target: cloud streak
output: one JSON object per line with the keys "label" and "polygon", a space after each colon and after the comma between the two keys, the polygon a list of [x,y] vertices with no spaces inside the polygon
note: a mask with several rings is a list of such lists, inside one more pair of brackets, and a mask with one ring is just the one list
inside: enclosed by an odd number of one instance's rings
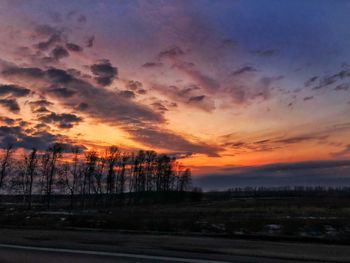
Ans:
{"label": "cloud streak", "polygon": [[280,163],[258,166],[226,167],[219,169],[215,172],[203,175],[195,178],[195,182],[206,190],[223,190],[236,187],[255,186],[268,186],[266,187],[276,186],[343,186],[350,183],[350,160],[331,160],[329,161],[312,161],[289,163]]}

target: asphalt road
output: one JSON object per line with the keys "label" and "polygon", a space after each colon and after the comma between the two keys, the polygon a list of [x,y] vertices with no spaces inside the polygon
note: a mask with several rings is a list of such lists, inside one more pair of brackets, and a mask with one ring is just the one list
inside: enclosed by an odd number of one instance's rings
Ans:
{"label": "asphalt road", "polygon": [[225,239],[220,238],[146,235],[80,231],[18,230],[0,229],[0,263],[75,263],[142,262],[154,262],[217,263],[233,262],[240,263],[257,263],[334,262],[350,262],[350,250],[348,246],[323,245],[319,244],[304,244],[281,242],[253,241]]}
{"label": "asphalt road", "polygon": [[158,263],[168,262],[197,263],[226,263],[230,262],[245,263],[261,262],[270,263],[275,263],[279,262],[283,263],[302,262],[314,262],[312,261],[287,260],[264,257],[266,258],[247,256],[232,256],[227,261],[204,259],[206,255],[202,255],[202,259],[175,257],[144,255],[125,253],[119,253],[83,250],[60,249],[26,246],[11,245],[5,244],[0,244],[0,262],[5,263],[59,263],[63,262],[68,263],[113,263],[111,262],[131,263],[140,262],[149,263],[153,262]]}
{"label": "asphalt road", "polygon": [[0,244],[0,262],[9,263],[35,263],[48,262],[52,263],[59,262],[70,262],[74,263],[85,262],[99,263],[116,262],[168,262],[201,263],[224,263],[224,261],[219,261],[194,259],[190,259],[171,257],[160,256],[142,255],[126,253],[119,253],[83,250],[61,249],[14,245]]}

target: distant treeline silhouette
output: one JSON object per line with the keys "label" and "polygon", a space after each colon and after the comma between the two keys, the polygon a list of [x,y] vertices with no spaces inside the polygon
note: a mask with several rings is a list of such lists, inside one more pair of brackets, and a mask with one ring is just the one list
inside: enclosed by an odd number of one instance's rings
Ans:
{"label": "distant treeline silhouette", "polygon": [[83,153],[79,147],[73,147],[67,151],[62,144],[56,143],[43,152],[39,152],[35,147],[20,158],[13,157],[14,150],[12,146],[4,148],[0,160],[0,190],[2,194],[22,196],[24,202],[28,208],[32,207],[34,196],[36,200],[41,197],[40,201],[50,208],[53,196],[58,195],[70,196],[70,204],[72,208],[77,200],[84,207],[86,202],[93,199],[106,202],[111,204],[118,198],[122,198],[124,194],[154,192],[162,193],[169,192],[182,192],[189,191],[191,187],[191,171],[183,166],[173,157],[163,154],[158,154],[154,151],[123,152],[116,146],[109,147],[102,153],[92,150]]}
{"label": "distant treeline silhouette", "polygon": [[277,186],[273,187],[259,186],[256,187],[248,186],[245,187],[240,187],[230,188],[224,191],[211,191],[206,194],[206,197],[210,199],[222,199],[241,198],[245,198],[249,197],[253,198],[276,197],[276,198],[293,197],[350,197],[350,186],[336,186],[338,187],[330,186]]}

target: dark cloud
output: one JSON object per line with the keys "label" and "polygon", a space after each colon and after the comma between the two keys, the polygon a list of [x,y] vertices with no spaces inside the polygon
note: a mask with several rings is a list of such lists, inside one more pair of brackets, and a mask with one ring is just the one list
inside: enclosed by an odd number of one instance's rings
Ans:
{"label": "dark cloud", "polygon": [[62,31],[60,30],[59,30],[55,27],[46,24],[43,24],[35,26],[34,30],[38,38],[39,37],[45,37],[50,36],[56,34],[58,34]]}
{"label": "dark cloud", "polygon": [[50,112],[46,107],[43,106],[33,109],[33,113],[46,113]]}
{"label": "dark cloud", "polygon": [[306,135],[294,136],[281,139],[275,140],[275,142],[285,144],[292,144],[299,143],[307,141],[312,141],[317,140],[315,141],[324,140],[329,137],[327,136],[329,135],[322,135],[324,134],[319,135],[315,134],[310,134],[312,135]]}
{"label": "dark cloud", "polygon": [[334,90],[339,91],[346,91],[350,89],[350,83],[344,83],[337,85],[334,89]]}
{"label": "dark cloud", "polygon": [[46,50],[50,48],[61,41],[61,36],[59,35],[52,35],[48,40],[40,42],[34,45],[37,49],[44,50]]}
{"label": "dark cloud", "polygon": [[163,65],[163,63],[157,62],[147,62],[143,64],[142,67],[147,68],[152,68],[159,67]]}
{"label": "dark cloud", "polygon": [[262,77],[260,80],[261,84],[265,87],[267,87],[271,86],[271,84],[277,81],[284,79],[284,76],[282,75],[277,75],[279,76],[266,77]]}
{"label": "dark cloud", "polygon": [[306,96],[308,97],[304,97],[303,100],[306,101],[311,100],[315,97],[313,96]]}
{"label": "dark cloud", "polygon": [[86,110],[89,106],[87,103],[80,103],[77,108],[77,109],[82,111]]}
{"label": "dark cloud", "polygon": [[228,167],[217,170],[217,171],[200,176],[196,176],[194,179],[196,185],[200,186],[207,190],[214,189],[221,190],[234,187],[255,186],[265,186],[269,187],[274,186],[342,186],[350,184],[350,160],[331,160],[329,161],[313,161],[290,163],[285,163],[271,164],[259,166]]}
{"label": "dark cloud", "polygon": [[192,142],[180,135],[175,134],[170,131],[165,130],[158,127],[136,127],[138,128],[129,129],[128,132],[132,135],[132,139],[143,143],[144,145],[154,147],[175,151],[199,153],[205,154],[212,157],[220,157],[218,152],[222,149],[220,147],[214,146],[209,145],[203,142]]}
{"label": "dark cloud", "polygon": [[22,135],[22,131],[20,127],[18,126],[15,127],[11,126],[0,126],[0,146],[1,148],[5,147],[9,145],[14,145],[14,144],[17,140],[17,135]]}
{"label": "dark cloud", "polygon": [[[318,78],[318,83],[316,84],[314,80],[309,86],[313,85],[313,90],[316,90],[324,88],[332,87],[333,85],[350,77],[350,70],[346,69],[343,69],[338,72],[330,75],[328,75],[321,77]],[[338,86],[342,85],[346,83],[340,83],[342,84],[338,84]]]}
{"label": "dark cloud", "polygon": [[168,108],[165,106],[160,102],[155,102],[151,104],[155,109],[161,112],[168,111]]}
{"label": "dark cloud", "polygon": [[[5,147],[11,143],[15,148],[20,148],[31,149],[34,147],[40,150],[46,150],[50,146],[55,143],[61,143],[64,148],[68,150],[72,148],[70,147],[77,146],[70,139],[65,136],[58,134],[54,135],[46,131],[35,131],[29,134],[20,126],[0,126],[0,147]],[[86,147],[80,145],[78,146],[84,149]]]}
{"label": "dark cloud", "polygon": [[31,101],[30,100],[29,105],[32,107],[45,107],[53,105],[53,103],[48,101],[45,99],[39,99],[41,100]]}
{"label": "dark cloud", "polygon": [[66,43],[66,48],[70,51],[75,52],[79,52],[83,51],[83,48],[80,46],[76,44],[72,43]]}
{"label": "dark cloud", "polygon": [[40,42],[35,45],[35,47],[41,50],[46,50],[48,49],[57,43],[60,42],[60,36],[58,35],[54,35],[52,36],[46,41]]}
{"label": "dark cloud", "polygon": [[[210,112],[215,109],[215,105],[213,100],[210,97],[206,96],[201,99],[199,93],[201,89],[196,85],[188,85],[184,87],[181,87],[173,85],[168,86],[160,85],[155,85],[151,88],[155,90],[166,96],[173,101],[180,102],[188,105],[205,111]],[[166,105],[169,106],[171,105]]]}
{"label": "dark cloud", "polygon": [[320,77],[316,76],[313,76],[315,77],[312,77],[306,81],[304,85],[306,86],[304,87],[308,87],[311,86],[314,82],[315,84],[315,81]]}
{"label": "dark cloud", "polygon": [[[124,97],[119,94],[100,87],[96,87],[86,81],[73,76],[66,71],[54,68],[51,68],[39,74],[35,74],[36,78],[28,77],[35,82],[40,80],[46,83],[39,91],[45,92],[47,86],[57,86],[76,91],[74,96],[66,98],[62,98],[52,93],[46,94],[50,97],[58,98],[65,107],[70,107],[76,110],[82,107],[85,114],[102,122],[117,126],[129,133],[134,140],[149,146],[162,148],[174,151],[182,151],[206,154],[212,156],[218,156],[218,151],[222,148],[199,142],[192,142],[184,137],[173,133],[160,127],[160,124],[165,123],[165,119],[161,113],[154,111],[150,108]],[[46,123],[52,123],[62,128],[68,128],[73,125],[72,121],[81,122],[80,117],[63,117],[60,114],[53,113],[39,117],[40,121]],[[12,80],[20,79],[22,82],[31,70],[22,70],[19,68],[12,68],[10,76]],[[37,78],[40,74],[41,79]]]}
{"label": "dark cloud", "polygon": [[2,71],[2,75],[7,76],[19,76],[33,78],[41,78],[45,75],[44,71],[39,68],[35,68],[15,67],[8,67]]}
{"label": "dark cloud", "polygon": [[205,74],[200,71],[193,68],[193,66],[190,66],[186,63],[178,63],[173,66],[176,68],[187,74],[190,78],[191,77],[194,82],[203,89],[210,93],[213,93],[218,92],[221,83],[212,77]]}
{"label": "dark cloud", "polygon": [[74,95],[76,92],[77,91],[73,90],[63,87],[65,88],[52,88],[47,91],[50,93],[52,93],[58,97],[67,98],[68,98]]}
{"label": "dark cloud", "polygon": [[346,157],[350,157],[350,144],[347,145],[341,150],[337,152],[332,153],[332,156],[339,158],[340,157],[344,158]]}
{"label": "dark cloud", "polygon": [[242,67],[236,70],[232,73],[233,76],[237,76],[245,73],[251,72],[255,72],[257,71],[254,67],[250,66],[246,66]]}
{"label": "dark cloud", "polygon": [[44,150],[54,143],[58,140],[60,136],[56,135],[46,132],[39,132],[33,135],[25,135],[19,136],[19,140],[14,143],[14,145],[21,148],[30,149],[34,147],[40,150]]}
{"label": "dark cloud", "polygon": [[294,144],[306,142],[326,142],[326,140],[329,136],[328,131],[325,131],[312,134],[303,134],[295,136],[287,136],[275,138],[269,138],[261,140],[251,140],[241,141],[231,140],[231,135],[224,136],[222,138],[224,142],[222,145],[224,147],[228,147],[232,149],[236,150],[237,153],[246,152],[269,152],[278,149],[284,148],[291,144]]}
{"label": "dark cloud", "polygon": [[136,96],[134,92],[129,90],[122,90],[124,91],[120,91],[119,94],[121,96],[126,98],[131,99],[135,98]]}
{"label": "dark cloud", "polygon": [[228,142],[224,144],[224,146],[228,146],[235,149],[240,149],[244,147],[247,147],[247,143],[240,141],[236,141],[238,142]]}
{"label": "dark cloud", "polygon": [[45,123],[52,123],[58,126],[59,128],[66,129],[72,128],[75,124],[77,124],[82,121],[82,118],[77,116],[73,114],[61,113],[63,114],[57,114],[53,112],[50,113],[50,114],[39,117],[39,120]]}
{"label": "dark cloud", "polygon": [[265,100],[269,99],[271,96],[271,92],[274,87],[273,86],[277,82],[284,78],[284,76],[279,75],[277,76],[266,77],[266,76],[258,78],[255,83],[249,79],[249,82],[235,82],[235,79],[232,79],[232,84],[229,86],[223,89],[223,92],[231,96],[234,103],[239,104],[246,104],[256,99],[260,99]]}
{"label": "dark cloud", "polygon": [[141,95],[143,95],[147,93],[147,90],[143,89],[139,89],[138,91],[137,89],[137,93]]}
{"label": "dark cloud", "polygon": [[3,124],[9,125],[11,126],[15,124],[16,121],[14,119],[6,117],[0,116],[0,122],[5,123]]}
{"label": "dark cloud", "polygon": [[93,47],[95,39],[95,37],[93,36],[91,36],[87,38],[86,41],[86,47],[90,48]]}
{"label": "dark cloud", "polygon": [[38,100],[29,102],[30,105],[37,106],[49,106],[53,105],[53,103],[48,101],[45,99],[42,99]]}
{"label": "dark cloud", "polygon": [[81,71],[78,70],[73,68],[69,68],[68,70],[67,68],[67,73],[76,77],[81,77],[83,75]]}
{"label": "dark cloud", "polygon": [[[117,93],[98,87],[96,87],[87,81],[78,78],[61,69],[51,68],[45,71],[34,68],[27,68],[13,67],[12,65],[11,69],[5,69],[3,75],[15,81],[18,80],[24,81],[31,80],[34,82],[40,81],[45,83],[41,89],[38,90],[41,92],[47,92],[47,86],[57,86],[61,88],[65,88],[77,92],[74,96],[66,98],[59,97],[52,93],[48,93],[47,95],[61,100],[64,105],[73,109],[76,109],[79,104],[84,103],[89,104],[88,108],[84,109],[84,113],[88,114],[92,117],[111,124],[139,124],[145,122],[153,122],[162,123],[165,121],[161,114],[154,112],[149,108],[138,103],[121,96]],[[35,73],[33,78],[33,73]]]}
{"label": "dark cloud", "polygon": [[142,87],[142,83],[138,81],[135,81],[131,80],[126,84],[126,88],[131,90],[135,91]]}
{"label": "dark cloud", "polygon": [[117,67],[113,67],[109,60],[101,60],[94,64],[90,67],[91,71],[95,76],[95,80],[100,84],[104,86],[110,85],[115,77],[117,77],[118,73]]}
{"label": "dark cloud", "polygon": [[0,99],[0,105],[7,109],[11,112],[14,113],[18,113],[20,110],[20,108],[16,99]]}
{"label": "dark cloud", "polygon": [[53,68],[51,68],[46,71],[46,74],[48,77],[53,83],[63,85],[69,83],[74,80],[73,76],[66,71],[61,69]]}
{"label": "dark cloud", "polygon": [[178,96],[181,96],[186,97],[191,95],[196,91],[201,89],[198,86],[194,85],[190,85],[183,88],[180,88],[176,86],[172,85],[173,86],[169,86],[170,89],[177,93]]}
{"label": "dark cloud", "polygon": [[263,140],[250,142],[236,141],[227,141],[221,146],[226,147],[236,150],[235,151],[236,153],[249,152],[269,152],[273,150],[278,149],[282,147],[281,144],[278,144],[268,139],[267,140]]}
{"label": "dark cloud", "polygon": [[189,102],[200,102],[204,100],[206,96],[205,95],[202,95],[198,96],[194,96],[189,98]]}
{"label": "dark cloud", "polygon": [[152,88],[163,94],[172,100],[183,103],[196,108],[209,112],[213,111],[215,108],[215,104],[213,100],[208,96],[202,95],[198,95],[199,91],[201,90],[199,86],[195,85],[189,85],[182,88],[174,85],[168,86],[158,85],[154,85]]}
{"label": "dark cloud", "polygon": [[27,96],[30,92],[30,90],[26,88],[21,87],[16,85],[0,85],[0,96],[7,96],[9,95],[15,97],[22,97]]}
{"label": "dark cloud", "polygon": [[69,52],[64,48],[62,46],[58,46],[56,47],[51,51],[51,55],[53,59],[57,60],[57,61],[61,59],[69,56]]}
{"label": "dark cloud", "polygon": [[44,37],[48,38],[44,41],[42,41],[34,45],[34,47],[40,50],[47,50],[54,46],[62,41],[62,30],[55,27],[53,27],[49,25],[39,25],[35,27],[35,31],[36,37],[42,38]]}
{"label": "dark cloud", "polygon": [[165,58],[174,58],[185,54],[185,53],[181,48],[177,46],[174,46],[162,51],[158,54],[158,58],[160,59]]}

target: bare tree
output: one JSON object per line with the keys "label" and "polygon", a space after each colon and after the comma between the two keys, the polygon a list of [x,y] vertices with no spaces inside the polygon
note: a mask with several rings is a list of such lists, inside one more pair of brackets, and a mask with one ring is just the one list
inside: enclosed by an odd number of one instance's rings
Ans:
{"label": "bare tree", "polygon": [[26,184],[25,180],[26,176],[26,168],[25,164],[23,160],[17,160],[16,159],[15,164],[16,169],[13,170],[9,181],[9,192],[12,193],[19,194],[23,196],[23,201],[25,204]]}
{"label": "bare tree", "polygon": [[52,192],[52,188],[54,180],[54,178],[57,166],[57,161],[61,156],[62,151],[62,147],[61,144],[57,143],[56,143],[51,147],[48,150],[50,158],[49,161],[49,171],[47,181],[46,193],[47,203],[47,208],[50,209]]}
{"label": "bare tree", "polygon": [[127,171],[126,166],[128,163],[130,159],[130,156],[126,153],[125,153],[121,156],[119,164],[120,167],[117,179],[116,188],[115,192],[119,194],[124,194],[127,175]]}
{"label": "bare tree", "polygon": [[181,171],[179,181],[179,186],[178,191],[182,191],[181,192],[190,190],[191,184],[192,184],[191,175],[191,170],[188,168],[183,171]]}
{"label": "bare tree", "polygon": [[95,195],[96,194],[102,194],[103,190],[101,189],[103,188],[102,183],[103,178],[107,160],[106,154],[105,156],[99,157],[98,158],[96,171],[94,174],[93,187]]}
{"label": "bare tree", "polygon": [[37,155],[37,149],[35,148],[33,148],[31,152],[25,157],[26,171],[26,186],[27,184],[26,190],[28,206],[28,209],[31,209],[32,205],[32,198],[33,184],[37,166],[38,162]]}
{"label": "bare tree", "polygon": [[1,161],[0,174],[0,191],[2,190],[4,183],[5,177],[9,174],[7,173],[10,166],[10,161],[12,153],[13,146],[11,145],[13,144],[9,144],[4,150],[4,155]]}
{"label": "bare tree", "polygon": [[117,146],[112,146],[108,149],[107,156],[107,170],[108,168],[107,175],[106,189],[107,194],[112,194],[115,187],[114,187],[116,183],[115,180],[115,167],[117,164],[118,159],[120,155],[120,152]]}
{"label": "bare tree", "polygon": [[[123,196],[129,185],[129,193],[138,193],[129,197],[144,198],[141,193],[155,191],[159,192],[178,191],[182,192],[190,190],[191,184],[191,169],[186,169],[172,157],[164,154],[159,155],[154,151],[145,151],[141,150],[136,153],[123,153],[115,146],[109,147],[102,156],[93,150],[85,153],[85,159],[83,158],[79,147],[74,147],[70,153],[63,153],[62,145],[57,143],[42,153],[34,148],[25,154],[23,159],[14,159],[16,165],[11,165],[12,146],[8,146],[3,152],[3,156],[0,160],[0,190],[3,190],[4,180],[11,173],[7,191],[23,194],[23,201],[30,210],[33,205],[33,193],[38,192],[42,198],[42,204],[47,206],[47,210],[51,208],[53,195],[60,192],[70,197],[70,209],[73,209],[75,201],[80,203],[84,208],[87,200],[89,205],[105,204],[107,198],[102,194],[106,193],[108,200],[113,201]],[[60,161],[60,157],[64,157],[65,163]],[[14,168],[9,170],[10,166]]]}
{"label": "bare tree", "polygon": [[93,184],[94,176],[96,172],[96,167],[98,159],[98,154],[94,151],[90,151],[85,154],[84,173],[84,175],[82,193],[83,197],[82,202],[82,206],[85,207],[87,196],[90,196],[93,189]]}
{"label": "bare tree", "polygon": [[146,176],[145,174],[146,184],[146,190],[148,191],[152,191],[154,187],[154,174],[155,170],[156,160],[157,155],[155,151],[147,151],[145,152],[146,158],[146,165],[145,170]]}
{"label": "bare tree", "polygon": [[48,177],[49,172],[50,156],[49,152],[47,151],[43,154],[42,154],[39,160],[40,173],[40,177],[39,184],[40,182],[39,188],[39,192],[41,196],[44,196],[46,193],[46,188],[48,184],[48,180],[49,176]]}
{"label": "bare tree", "polygon": [[70,166],[67,162],[64,168],[62,173],[61,174],[61,181],[62,183],[68,191],[70,196],[70,209],[71,211],[74,207],[74,201],[76,192],[78,191],[79,181],[81,179],[82,169],[80,165],[80,155],[81,151],[80,147],[74,146],[76,147],[72,147],[73,160]]}

